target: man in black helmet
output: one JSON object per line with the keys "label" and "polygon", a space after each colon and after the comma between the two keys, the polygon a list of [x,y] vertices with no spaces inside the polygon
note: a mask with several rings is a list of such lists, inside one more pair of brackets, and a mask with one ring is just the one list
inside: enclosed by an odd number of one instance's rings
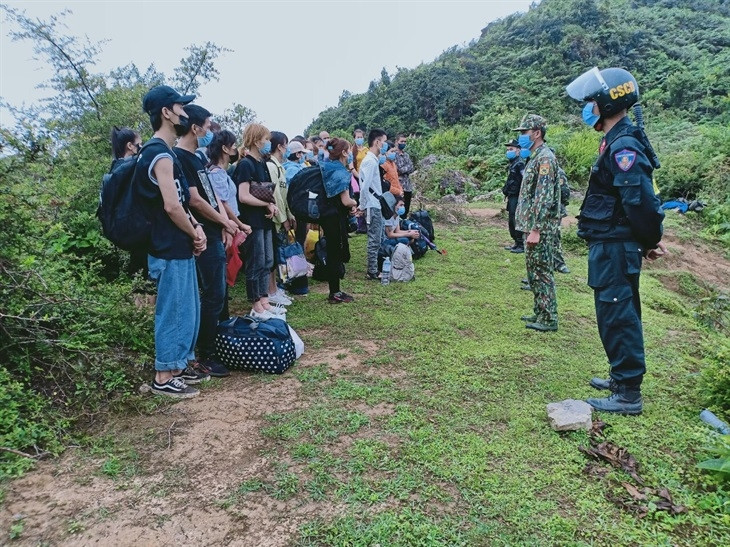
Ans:
{"label": "man in black helmet", "polygon": [[588,403],[598,410],[633,415],[642,412],[641,383],[646,371],[639,291],[639,280],[642,258],[653,260],[665,254],[667,249],[661,241],[663,213],[652,186],[652,173],[658,162],[642,129],[632,124],[627,115],[627,110],[639,101],[638,83],[630,73],[620,68],[611,68],[600,71],[594,67],[565,88],[571,98],[586,102],[583,111],[584,122],[605,134],[600,146],[598,158],[591,171],[588,189],[579,215],[578,234],[589,244],[588,281],[594,292],[598,330],[611,367],[609,380],[593,378],[589,384],[596,389],[612,391],[608,397],[587,399]]}

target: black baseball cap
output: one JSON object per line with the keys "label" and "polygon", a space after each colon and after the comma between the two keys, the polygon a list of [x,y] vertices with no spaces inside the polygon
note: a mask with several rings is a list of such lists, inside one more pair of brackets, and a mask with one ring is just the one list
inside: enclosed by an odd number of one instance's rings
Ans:
{"label": "black baseball cap", "polygon": [[511,139],[513,140],[504,143],[505,146],[511,147],[520,148],[520,146],[517,140],[515,139]]}
{"label": "black baseball cap", "polygon": [[169,107],[174,104],[180,104],[185,105],[193,101],[197,97],[194,95],[182,95],[175,90],[171,86],[161,85],[149,90],[143,99],[143,110],[148,114],[154,114],[160,112],[163,107]]}

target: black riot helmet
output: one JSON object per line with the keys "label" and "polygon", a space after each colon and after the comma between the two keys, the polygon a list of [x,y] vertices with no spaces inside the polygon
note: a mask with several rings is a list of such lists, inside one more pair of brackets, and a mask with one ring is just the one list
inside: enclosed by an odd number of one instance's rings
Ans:
{"label": "black riot helmet", "polygon": [[600,70],[596,66],[571,82],[565,89],[569,96],[579,101],[595,101],[599,107],[599,111],[602,117],[609,117],[624,109],[628,109],[639,101],[639,87],[634,77],[626,70],[619,68],[611,68]]}

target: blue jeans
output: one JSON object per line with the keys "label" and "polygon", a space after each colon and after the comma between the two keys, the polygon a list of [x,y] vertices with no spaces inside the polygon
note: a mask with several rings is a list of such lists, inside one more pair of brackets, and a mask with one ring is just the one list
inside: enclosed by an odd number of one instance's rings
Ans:
{"label": "blue jeans", "polygon": [[206,250],[196,259],[200,288],[200,326],[198,340],[199,355],[201,359],[211,359],[215,353],[215,341],[219,318],[224,306],[226,297],[226,257],[223,242],[218,238],[209,238]]}
{"label": "blue jeans", "polygon": [[157,296],[155,312],[155,370],[160,371],[171,371],[185,369],[188,361],[195,358],[194,349],[199,328],[200,306],[195,262],[195,258],[165,260],[148,255],[149,277],[157,283]]}
{"label": "blue jeans", "polygon": [[255,302],[268,295],[269,279],[274,264],[273,249],[273,228],[253,228],[252,232],[247,238],[243,245],[244,253],[243,257],[246,280],[247,301]]}

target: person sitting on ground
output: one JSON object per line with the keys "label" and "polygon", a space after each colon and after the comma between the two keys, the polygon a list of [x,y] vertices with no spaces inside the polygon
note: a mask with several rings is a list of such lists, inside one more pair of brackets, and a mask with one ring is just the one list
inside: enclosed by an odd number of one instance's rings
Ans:
{"label": "person sitting on ground", "polygon": [[336,304],[353,302],[353,297],[340,290],[340,281],[345,275],[344,263],[349,262],[350,256],[347,228],[348,216],[355,215],[357,204],[350,194],[350,185],[351,173],[346,167],[352,163],[352,155],[350,151],[350,145],[345,139],[333,138],[328,141],[329,160],[321,165],[326,196],[336,204],[337,214],[320,218],[320,225],[323,229],[326,240],[326,268],[329,291],[328,303]]}
{"label": "person sitting on ground", "polygon": [[403,189],[400,183],[399,179],[397,166],[395,161],[396,159],[396,155],[395,144],[391,141],[387,142],[388,149],[385,155],[385,161],[381,166],[384,172],[383,178],[391,185],[389,191],[395,196],[403,196]]}
{"label": "person sitting on ground", "polygon": [[400,226],[400,217],[405,214],[405,206],[403,198],[399,196],[395,196],[389,192],[382,194],[394,212],[393,216],[389,219],[383,220],[385,236],[381,245],[381,255],[386,256],[391,256],[393,251],[398,243],[403,243],[409,246],[413,240],[420,238],[420,232],[417,230],[402,230]]}

